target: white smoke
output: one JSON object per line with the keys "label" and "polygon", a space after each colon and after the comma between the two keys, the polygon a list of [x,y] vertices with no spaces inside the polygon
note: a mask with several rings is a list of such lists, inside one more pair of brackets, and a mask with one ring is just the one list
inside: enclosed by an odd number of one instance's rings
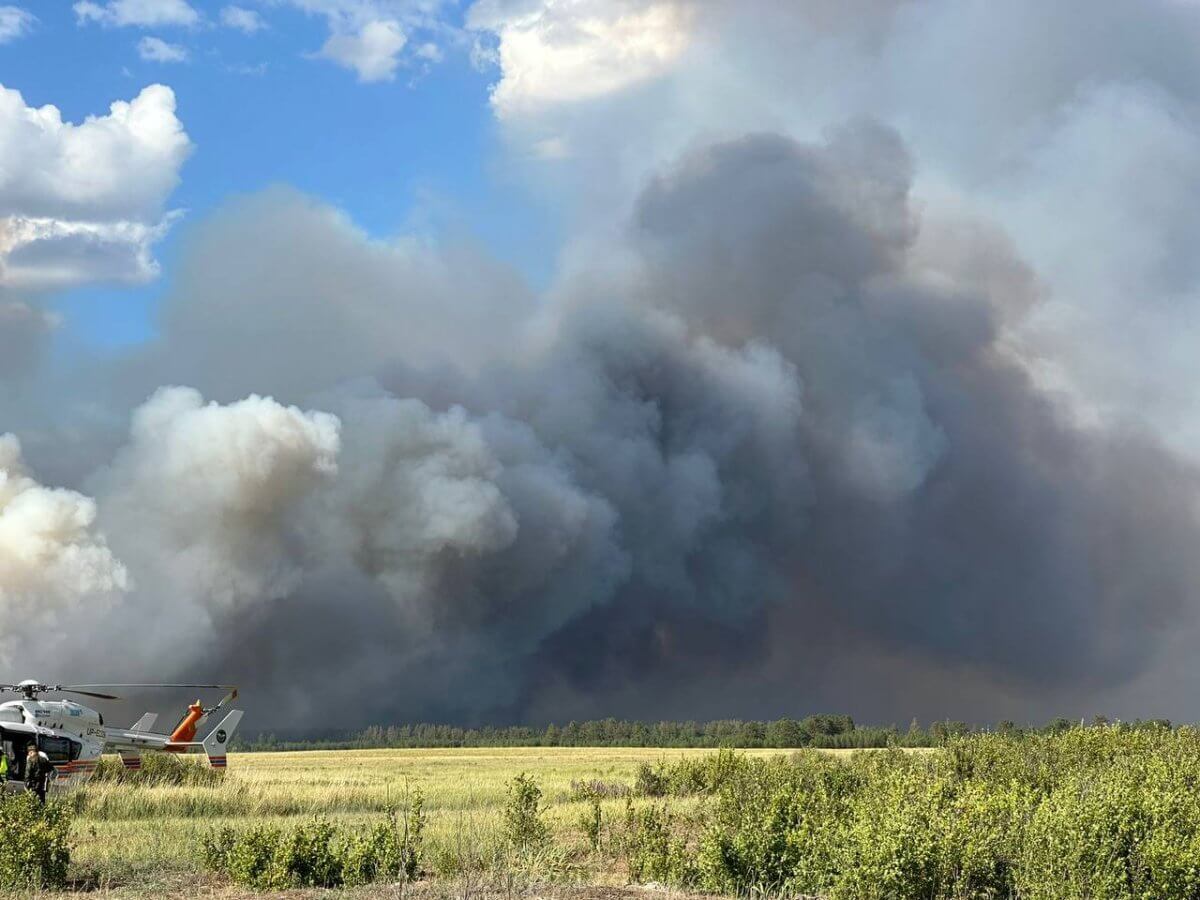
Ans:
{"label": "white smoke", "polygon": [[339,443],[337,419],[326,414],[304,412],[255,395],[226,407],[204,403],[197,391],[181,388],[161,389],[134,414],[129,444],[119,452],[111,466],[92,481],[100,501],[102,522],[113,536],[114,547],[142,576],[144,587],[194,597],[213,613],[284,595],[296,586],[304,568],[303,546],[295,536],[300,530],[293,518],[302,500],[335,471]]}
{"label": "white smoke", "polygon": [[17,659],[30,660],[25,648],[36,640],[42,653],[52,651],[63,636],[77,633],[80,625],[108,609],[116,597],[131,586],[128,572],[111,551],[96,525],[96,506],[92,500],[76,492],[44,487],[27,474],[22,462],[19,441],[11,434],[0,436],[0,660],[0,666],[10,668]]}

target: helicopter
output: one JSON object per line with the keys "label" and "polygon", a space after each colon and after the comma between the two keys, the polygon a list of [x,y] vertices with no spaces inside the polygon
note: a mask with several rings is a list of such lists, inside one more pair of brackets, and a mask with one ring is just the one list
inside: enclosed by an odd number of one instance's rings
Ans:
{"label": "helicopter", "polygon": [[[21,698],[0,703],[0,751],[9,755],[8,785],[0,785],[0,789],[23,784],[26,753],[31,744],[47,757],[53,767],[55,785],[68,786],[86,781],[94,772],[102,754],[117,752],[126,769],[139,770],[143,752],[204,753],[211,768],[226,768],[226,749],[244,713],[232,709],[199,741],[196,733],[208,717],[239,696],[235,686],[210,684],[113,684],[49,685],[30,679],[14,684],[0,684],[0,693],[18,693]],[[227,690],[225,696],[214,706],[206,708],[200,700],[192,704],[169,734],[152,731],[158,715],[148,712],[128,728],[106,726],[102,714],[70,699],[41,699],[41,694],[70,694],[107,700],[120,700],[119,696],[94,690],[98,688],[175,688]]]}

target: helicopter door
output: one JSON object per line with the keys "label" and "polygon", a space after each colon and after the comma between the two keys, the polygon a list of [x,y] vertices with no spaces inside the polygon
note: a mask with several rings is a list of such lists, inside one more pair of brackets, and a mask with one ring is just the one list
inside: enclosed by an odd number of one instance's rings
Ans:
{"label": "helicopter door", "polygon": [[80,743],[65,737],[42,735],[38,741],[39,749],[46,754],[52,764],[59,765],[73,761],[79,758],[82,747]]}
{"label": "helicopter door", "polygon": [[25,735],[18,735],[6,732],[0,727],[0,751],[8,756],[8,781],[21,781],[25,746],[27,739]]}

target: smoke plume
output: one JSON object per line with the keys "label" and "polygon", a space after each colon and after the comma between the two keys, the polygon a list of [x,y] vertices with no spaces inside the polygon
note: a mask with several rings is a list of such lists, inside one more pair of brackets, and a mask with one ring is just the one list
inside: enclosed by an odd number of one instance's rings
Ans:
{"label": "smoke plume", "polygon": [[[373,243],[337,214],[293,193],[276,191],[235,203],[191,234],[155,347],[93,370],[97,403],[137,405],[120,447],[82,482],[89,496],[39,487],[21,468],[12,437],[0,444],[0,608],[77,647],[62,677],[238,678],[262,727],[328,727],[413,717],[469,721],[603,715],[774,715],[834,707],[869,716],[1036,714],[1093,703],[1153,666],[1169,633],[1192,625],[1197,568],[1196,471],[1144,430],[1079,422],[1068,403],[1036,380],[1007,338],[1039,303],[1037,280],[1000,231],[970,218],[926,220],[910,198],[915,164],[895,130],[859,119],[811,144],[767,132],[696,147],[657,171],[602,249],[575,259],[543,301],[478,247]],[[0,669],[45,667],[45,650],[23,626],[0,642]]]}

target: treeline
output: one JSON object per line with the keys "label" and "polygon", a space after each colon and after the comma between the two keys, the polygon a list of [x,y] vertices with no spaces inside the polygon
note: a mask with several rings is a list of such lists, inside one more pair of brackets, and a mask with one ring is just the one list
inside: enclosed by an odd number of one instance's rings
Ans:
{"label": "treeline", "polygon": [[[923,727],[915,718],[905,731],[896,727],[860,726],[848,715],[813,715],[799,720],[785,717],[773,721],[737,720],[640,722],[612,718],[539,727],[520,726],[467,728],[429,723],[370,727],[358,732],[311,739],[281,738],[271,733],[237,741],[233,749],[248,751],[272,751],[318,749],[378,749],[552,746],[700,748],[851,748],[939,746],[951,738],[982,731],[1006,733],[1057,733],[1077,724],[1060,717],[1041,727],[1020,726],[1008,720],[985,728],[974,728],[961,721],[937,721]],[[1106,724],[1104,717],[1097,717],[1092,724]]]}

